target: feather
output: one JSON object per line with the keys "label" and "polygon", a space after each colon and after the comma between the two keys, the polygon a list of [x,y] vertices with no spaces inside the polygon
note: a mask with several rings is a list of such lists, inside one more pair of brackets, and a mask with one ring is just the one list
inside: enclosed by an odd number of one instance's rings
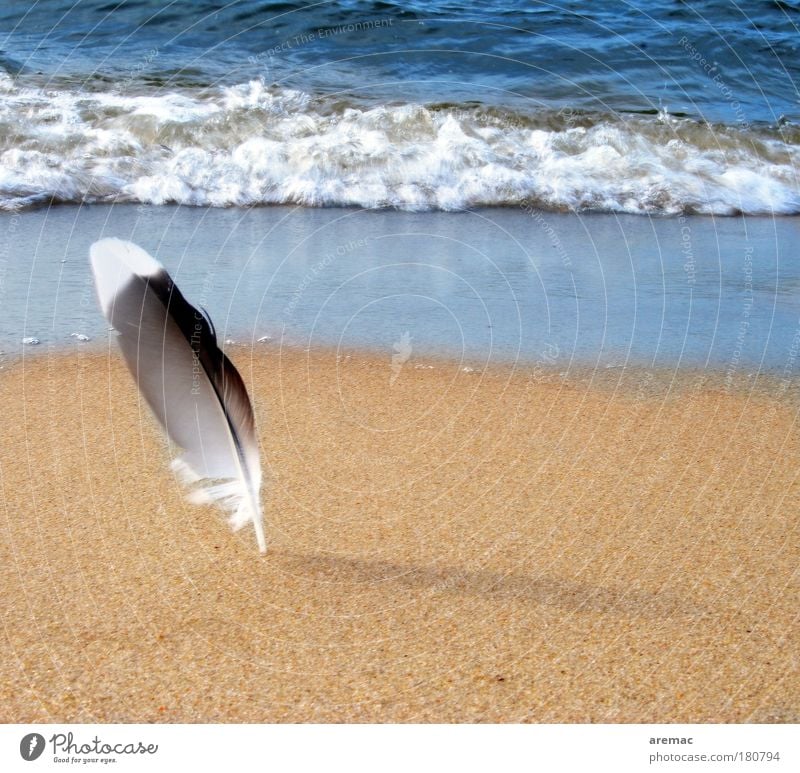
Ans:
{"label": "feather", "polygon": [[169,436],[186,453],[172,462],[173,469],[185,484],[191,485],[190,502],[216,503],[228,511],[234,531],[252,521],[261,553],[266,551],[260,501],[261,469],[253,409],[242,377],[217,344],[215,329],[208,316],[187,302],[163,266],[137,245],[111,237],[94,243],[89,250],[100,305],[107,320],[119,332],[118,343],[139,390]]}

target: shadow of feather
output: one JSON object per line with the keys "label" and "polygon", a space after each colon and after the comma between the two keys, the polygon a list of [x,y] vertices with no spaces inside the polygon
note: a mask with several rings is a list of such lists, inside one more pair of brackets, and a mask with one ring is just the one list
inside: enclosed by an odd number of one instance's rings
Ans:
{"label": "shadow of feather", "polygon": [[358,585],[385,585],[388,591],[400,588],[409,588],[425,592],[433,600],[443,594],[477,597],[509,603],[552,606],[573,612],[649,618],[692,617],[705,616],[708,611],[685,597],[665,589],[658,592],[644,591],[632,588],[603,586],[573,579],[531,575],[487,569],[452,566],[423,566],[374,559],[300,554],[281,551],[280,556],[286,571],[312,582]]}

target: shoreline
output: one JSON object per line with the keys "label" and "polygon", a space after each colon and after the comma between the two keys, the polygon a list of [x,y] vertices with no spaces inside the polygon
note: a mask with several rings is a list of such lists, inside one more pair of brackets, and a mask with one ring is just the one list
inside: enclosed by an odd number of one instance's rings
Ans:
{"label": "shoreline", "polygon": [[232,534],[218,510],[190,505],[169,469],[168,447],[117,353],[31,359],[0,372],[0,393],[7,410],[0,464],[5,519],[0,534],[0,566],[7,645],[0,663],[0,721],[21,722],[797,722],[800,717],[800,675],[789,644],[798,633],[796,557],[800,548],[797,409],[794,382],[784,400],[697,381],[678,391],[655,378],[638,392],[632,385],[529,378],[521,372],[465,372],[456,364],[407,361],[393,382],[390,358],[315,350],[250,357],[235,346],[231,354],[253,397],[266,477],[263,493],[269,550],[260,558],[251,530]]}
{"label": "shoreline", "polygon": [[[776,399],[800,407],[800,372],[793,372],[794,360],[780,368],[765,368],[759,372],[755,365],[747,364],[735,371],[721,365],[697,366],[646,365],[639,361],[611,365],[579,361],[558,365],[544,352],[536,359],[496,359],[489,362],[477,356],[454,357],[451,352],[414,354],[411,369],[460,370],[475,376],[523,379],[529,382],[619,392],[623,395],[636,393],[650,397],[706,389],[744,396],[751,395]],[[317,345],[311,347],[274,340],[248,343],[236,340],[228,344],[219,344],[241,371],[238,364],[266,358],[306,358],[336,361],[356,360],[370,362],[377,367],[390,367],[392,352],[382,352],[370,347]],[[0,378],[28,364],[33,365],[43,361],[96,360],[109,357],[123,360],[111,337],[107,342],[95,340],[63,346],[48,344],[29,347],[22,353],[0,353]]]}
{"label": "shoreline", "polygon": [[624,364],[727,368],[747,373],[761,366],[778,375],[797,357],[798,319],[793,297],[800,273],[790,257],[799,232],[800,218],[769,219],[645,218],[637,216],[529,214],[522,210],[488,209],[454,218],[446,213],[362,212],[353,210],[272,208],[231,210],[97,205],[24,213],[14,223],[0,214],[0,225],[9,235],[9,270],[0,291],[4,305],[6,333],[0,338],[0,350],[19,355],[24,337],[35,336],[42,344],[74,351],[72,333],[105,342],[108,327],[98,310],[87,255],[93,241],[111,235],[135,241],[160,260],[191,303],[206,307],[223,339],[248,341],[266,336],[295,345],[338,346],[389,353],[407,332],[416,354],[446,352],[449,359],[464,354],[471,360],[546,362],[552,351],[562,371],[578,363],[614,367]]}

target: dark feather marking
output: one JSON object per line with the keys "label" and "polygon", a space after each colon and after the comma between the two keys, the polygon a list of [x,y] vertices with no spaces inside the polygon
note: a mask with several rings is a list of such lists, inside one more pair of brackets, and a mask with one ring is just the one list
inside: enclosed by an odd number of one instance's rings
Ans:
{"label": "dark feather marking", "polygon": [[166,270],[162,269],[154,275],[142,278],[163,305],[167,313],[181,332],[207,375],[221,406],[227,422],[235,441],[236,450],[243,470],[249,481],[250,477],[240,438],[227,407],[228,398],[233,394],[243,394],[246,398],[246,414],[241,418],[250,430],[254,431],[255,425],[254,418],[244,382],[236,367],[218,346],[215,328],[207,312],[201,313],[187,301]]}

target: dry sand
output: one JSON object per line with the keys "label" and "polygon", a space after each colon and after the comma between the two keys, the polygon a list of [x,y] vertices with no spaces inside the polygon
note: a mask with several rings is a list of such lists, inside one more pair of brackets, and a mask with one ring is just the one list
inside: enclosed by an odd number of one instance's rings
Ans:
{"label": "dry sand", "polygon": [[800,660],[797,655],[800,456],[797,404],[777,381],[761,391],[726,390],[721,379],[691,379],[670,387],[660,374],[632,373],[621,386],[609,375],[601,385],[525,372],[466,372],[456,363],[408,361],[392,385],[389,358],[270,351],[255,358],[244,347],[232,353],[254,395],[268,477],[264,494],[271,551],[260,557],[251,529],[232,534],[218,511],[188,505],[168,468],[168,449],[119,358],[100,353],[30,359],[0,371],[3,418],[1,563],[4,640],[0,662],[0,722],[257,722],[290,721],[676,722],[800,722]]}

